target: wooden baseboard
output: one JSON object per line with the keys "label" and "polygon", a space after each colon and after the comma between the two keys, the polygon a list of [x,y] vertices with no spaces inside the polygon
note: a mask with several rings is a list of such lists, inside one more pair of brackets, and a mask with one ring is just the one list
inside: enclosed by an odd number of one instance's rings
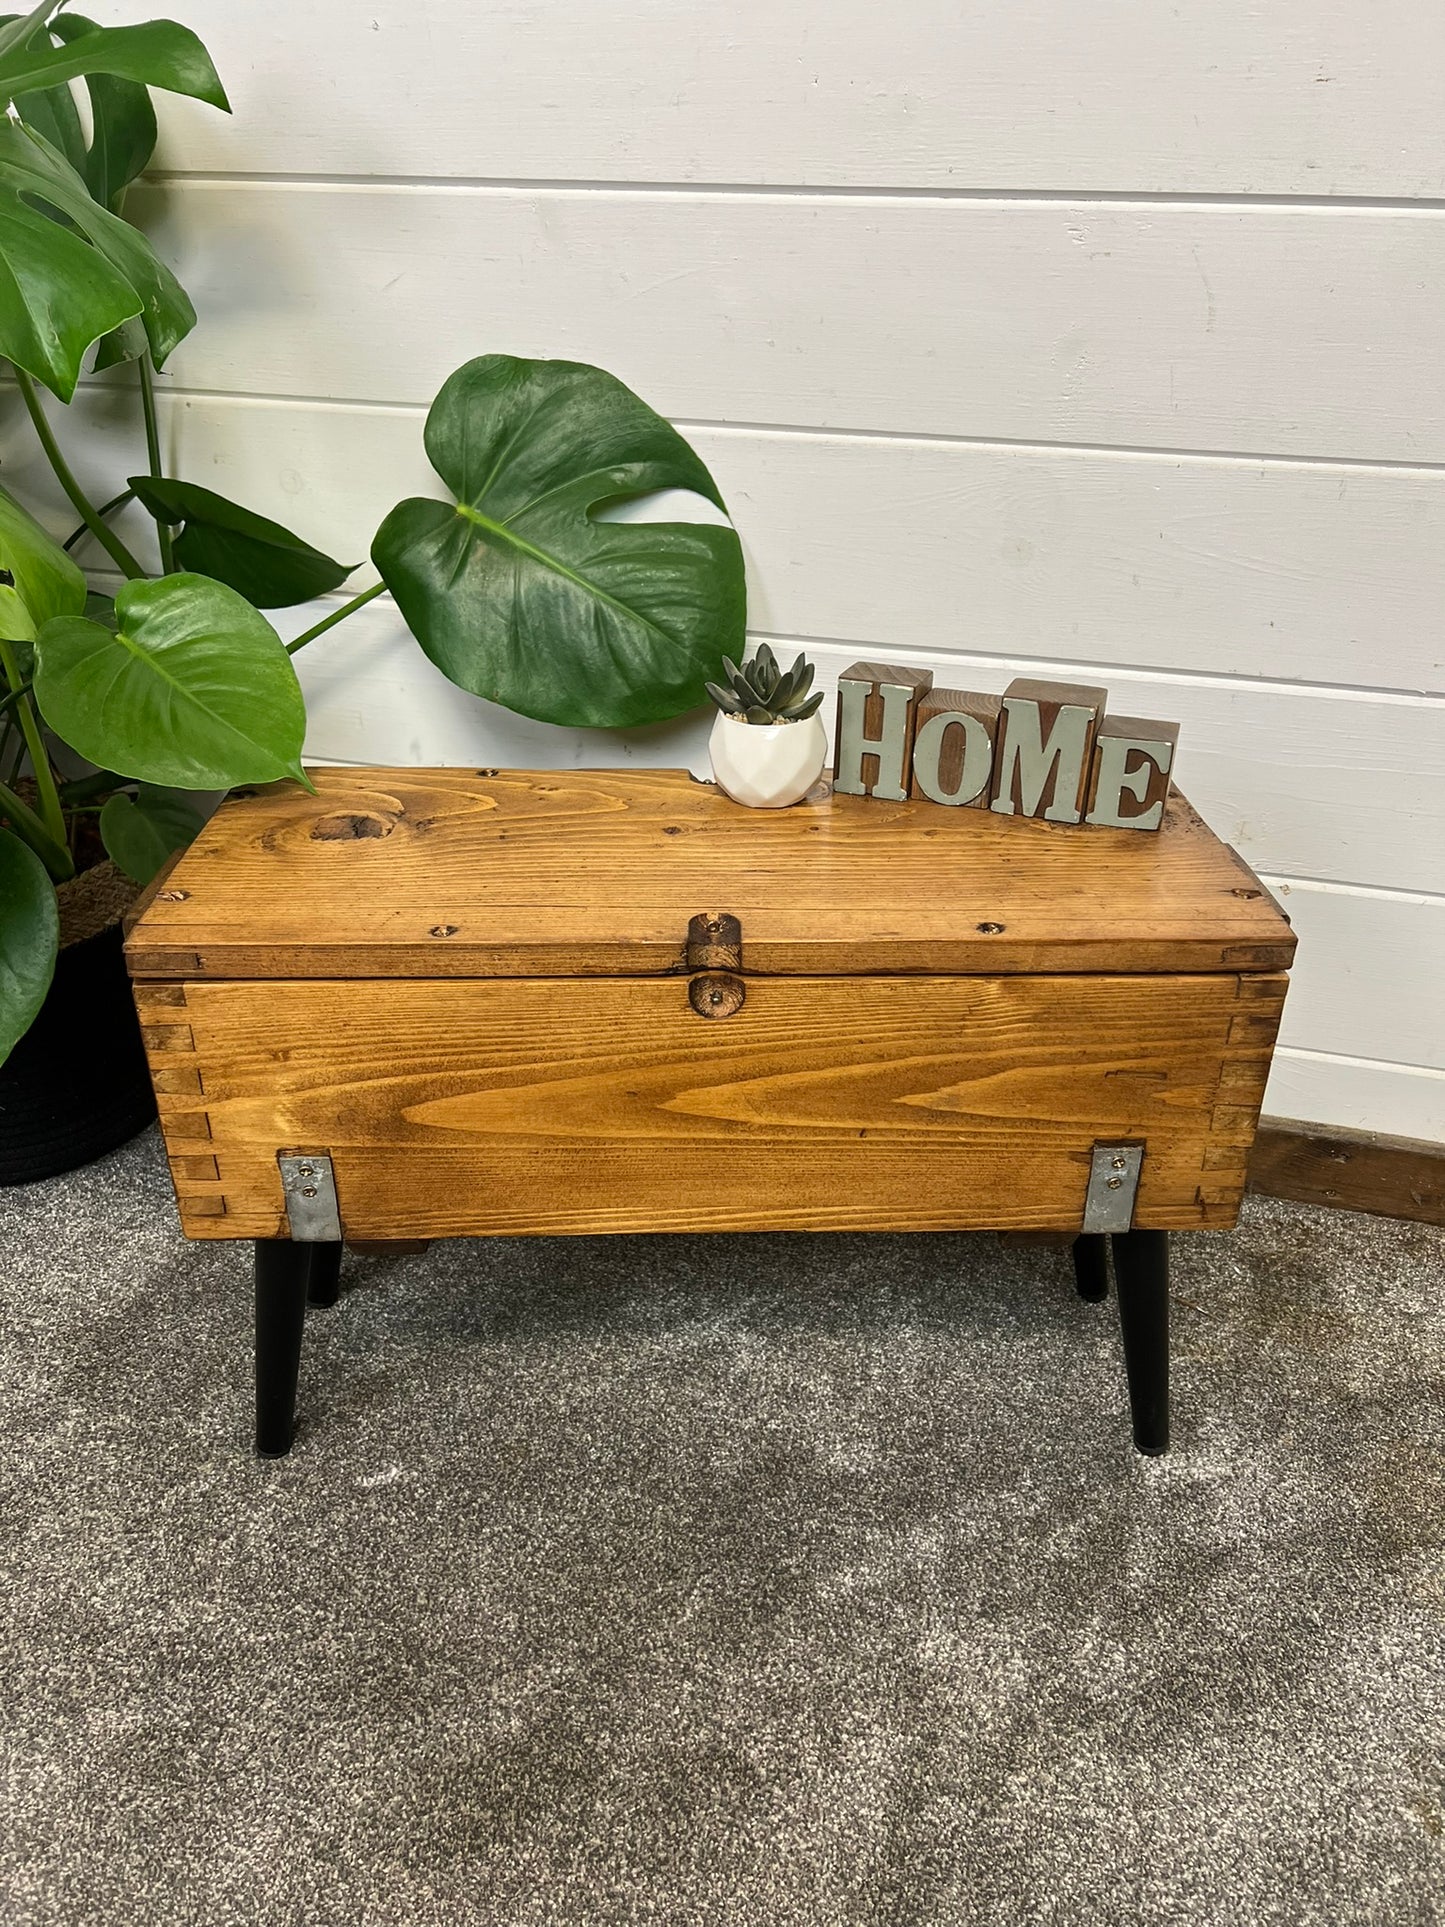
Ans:
{"label": "wooden baseboard", "polygon": [[1445,1225],[1445,1145],[1369,1133],[1354,1133],[1328,1126],[1288,1120],[1268,1120],[1261,1123],[1249,1162],[1249,1190],[1285,1199]]}

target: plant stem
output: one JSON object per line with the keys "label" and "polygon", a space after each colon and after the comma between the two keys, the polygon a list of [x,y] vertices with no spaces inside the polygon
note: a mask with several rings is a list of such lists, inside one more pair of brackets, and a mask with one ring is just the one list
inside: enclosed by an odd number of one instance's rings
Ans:
{"label": "plant stem", "polygon": [[12,790],[0,783],[0,811],[16,834],[34,850],[44,863],[53,880],[62,882],[75,875],[75,867],[64,839],[57,843],[50,835],[44,823]]}
{"label": "plant stem", "polygon": [[31,763],[40,803],[41,820],[49,837],[63,848],[67,842],[67,831],[54,777],[35,710],[29,694],[22,688],[22,679],[13,645],[9,640],[0,639],[0,668],[12,692],[18,696],[16,711]]}
{"label": "plant stem", "polygon": [[122,572],[130,579],[143,578],[146,572],[124,544],[108,529],[78,485],[57,443],[30,376],[17,365],[13,365],[13,372],[24,402],[44,451],[56,476],[76,511]]}
{"label": "plant stem", "polygon": [[[97,516],[103,520],[133,498],[134,490],[128,487],[96,511]],[[83,522],[64,542],[63,547],[68,553],[90,531],[89,524]]]}
{"label": "plant stem", "polygon": [[33,682],[25,682],[19,687],[13,690],[0,701],[0,715],[18,705],[22,698],[29,695],[33,687]]}
{"label": "plant stem", "polygon": [[[157,482],[165,479],[161,456],[152,367],[150,357],[146,352],[137,360],[150,476]],[[160,513],[153,512],[163,574],[172,574],[175,570],[171,529]]]}
{"label": "plant stem", "polygon": [[60,785],[59,792],[62,803],[68,809],[90,798],[127,785],[136,779],[127,779],[110,770],[101,769],[85,776],[64,782]]}
{"label": "plant stem", "polygon": [[344,620],[385,591],[385,582],[378,583],[361,592],[286,646],[288,653],[294,654],[307,644]]}

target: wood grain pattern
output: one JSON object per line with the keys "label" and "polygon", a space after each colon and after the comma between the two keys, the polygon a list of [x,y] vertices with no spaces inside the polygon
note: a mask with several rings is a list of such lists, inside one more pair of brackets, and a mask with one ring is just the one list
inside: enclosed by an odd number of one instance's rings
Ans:
{"label": "wood grain pattern", "polygon": [[1336,1208],[1445,1225],[1445,1145],[1380,1134],[1356,1132],[1281,1119],[1263,1126],[1255,1140],[1248,1164],[1248,1189],[1273,1196]]}
{"label": "wood grain pattern", "polygon": [[[1177,793],[1158,836],[996,818],[984,812],[841,797],[776,812],[744,810],[679,771],[315,771],[315,798],[288,783],[224,805],[131,932],[127,954],[135,977],[578,976],[682,970],[689,918],[723,908],[742,920],[745,972],[787,973],[1272,970],[1288,966],[1295,939],[1270,896]],[[376,833],[336,838],[324,830],[350,818]]]}
{"label": "wood grain pattern", "polygon": [[[853,1228],[1078,1228],[1094,1140],[1142,1137],[1147,1147],[1136,1221],[1160,1228],[1232,1223],[1268,1058],[1268,1035],[1235,1029],[1240,1015],[1277,1017],[1285,979],[1217,976],[749,979],[746,1001],[731,1017],[708,1023],[691,1010],[686,980],[320,982],[187,984],[186,1009],[204,1079],[204,1146],[163,1106],[185,1228],[192,1237],[256,1237],[285,1233],[276,1151],[302,1145],[331,1151],[347,1237],[382,1239],[490,1233]],[[217,1184],[190,1175],[201,1156],[215,1158]]]}
{"label": "wood grain pattern", "polygon": [[[919,3],[882,8],[856,0],[729,0],[727,7],[673,7],[650,0],[512,0],[504,9],[375,0],[364,11],[338,0],[299,10],[287,0],[191,0],[185,15],[210,47],[236,107],[233,118],[167,98],[160,159],[168,167],[356,176],[503,177],[901,187],[1298,195],[1442,196],[1445,174],[1436,132],[1445,119],[1445,49],[1439,12],[1410,0],[1215,0],[1204,8],[1061,6],[1054,0],[972,0],[968,7]],[[92,0],[86,11],[106,23],[139,18],[134,0]],[[329,77],[320,103],[305,77]]]}
{"label": "wood grain pattern", "polygon": [[[480,346],[478,315],[494,314],[505,286],[506,338],[534,354],[587,360],[612,370],[669,418],[893,433],[1422,463],[1445,460],[1445,386],[1436,379],[1435,321],[1445,302],[1445,251],[1434,211],[1327,209],[898,197],[886,206],[854,196],[635,194],[515,186],[396,190],[179,181],[133,192],[126,205],[195,295],[203,320],[167,363],[178,384],[215,391],[421,404]],[[284,287],[289,326],[276,327],[275,287]],[[416,327],[420,289],[428,325]]]}
{"label": "wood grain pattern", "polygon": [[[226,1208],[217,1160],[211,1146],[209,1118],[202,1104],[201,1060],[197,1051],[186,987],[175,983],[137,983],[134,992],[180,1213],[185,1227],[202,1221],[210,1227],[205,1236],[238,1236],[219,1225]],[[164,873],[152,886],[150,896],[164,884]]]}

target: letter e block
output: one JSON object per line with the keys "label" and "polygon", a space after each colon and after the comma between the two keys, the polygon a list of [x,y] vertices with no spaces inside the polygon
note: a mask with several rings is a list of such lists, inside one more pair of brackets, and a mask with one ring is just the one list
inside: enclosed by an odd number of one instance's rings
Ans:
{"label": "letter e block", "polygon": [[906,800],[914,731],[914,700],[932,686],[931,672],[860,661],[840,675],[835,740],[835,773],[833,787],[836,792],[893,801]]}
{"label": "letter e block", "polygon": [[[1180,726],[1130,717],[1106,716],[1097,730],[1088,796],[1087,823],[1094,825],[1156,831],[1161,827]],[[1136,800],[1137,806],[1123,807],[1126,794]]]}
{"label": "letter e block", "polygon": [[983,808],[989,807],[996,733],[1001,711],[1001,697],[936,688],[921,696],[916,706],[911,795],[944,805]]}
{"label": "letter e block", "polygon": [[1055,823],[1077,824],[1081,819],[1086,798],[1095,735],[1107,701],[1107,691],[1100,687],[1017,678],[1004,693],[996,753],[991,809],[998,814],[1040,817]]}

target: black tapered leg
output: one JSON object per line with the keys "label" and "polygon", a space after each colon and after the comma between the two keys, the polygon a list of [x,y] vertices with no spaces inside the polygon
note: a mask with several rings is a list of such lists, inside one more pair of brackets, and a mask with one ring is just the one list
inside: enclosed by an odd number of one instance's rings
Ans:
{"label": "black tapered leg", "polygon": [[295,1400],[311,1261],[311,1246],[283,1239],[257,1239],[255,1246],[256,1334],[255,1345],[256,1452],[263,1457],[283,1457],[292,1447]]}
{"label": "black tapered leg", "polygon": [[331,1307],[337,1303],[340,1291],[340,1271],[343,1249],[341,1241],[312,1244],[308,1247],[310,1258],[307,1304],[313,1307]]}
{"label": "black tapered leg", "polygon": [[1076,1286],[1080,1297],[1092,1303],[1106,1300],[1108,1293],[1108,1261],[1107,1238],[1101,1234],[1082,1234],[1074,1241],[1072,1249]]}
{"label": "black tapered leg", "polygon": [[1169,1448],[1168,1232],[1138,1230],[1115,1235],[1112,1240],[1115,1278],[1135,1446],[1142,1453],[1159,1456]]}

